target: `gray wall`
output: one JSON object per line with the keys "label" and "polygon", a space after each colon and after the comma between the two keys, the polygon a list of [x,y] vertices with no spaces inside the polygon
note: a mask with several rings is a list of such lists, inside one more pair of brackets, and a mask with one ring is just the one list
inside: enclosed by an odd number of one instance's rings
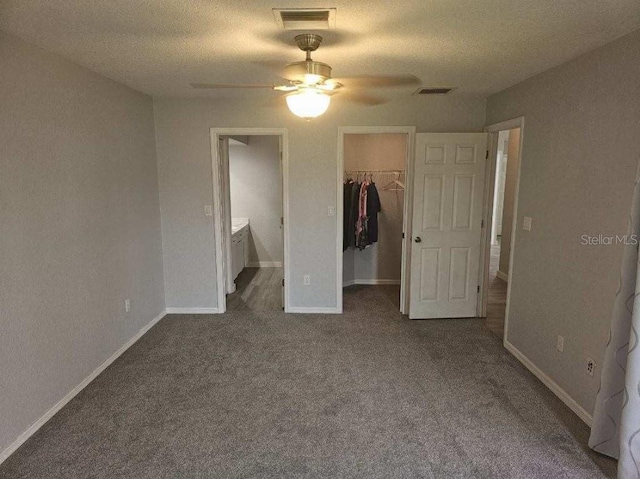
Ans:
{"label": "gray wall", "polygon": [[[581,246],[581,234],[625,234],[640,151],[640,33],[636,32],[566,64],[539,75],[489,98],[486,123],[491,124],[519,116],[525,116],[523,156],[512,283],[511,308],[508,330],[508,340],[589,412],[593,410],[600,368],[593,379],[585,374],[585,360],[589,355],[601,366],[620,269],[622,246]],[[532,232],[521,230],[524,215],[533,218]],[[564,354],[556,350],[557,334],[565,337]]]}
{"label": "gray wall", "polygon": [[[290,293],[292,306],[336,308],[337,298],[336,271],[336,248],[337,216],[329,217],[326,212],[329,205],[336,206],[337,184],[337,147],[339,126],[382,125],[416,125],[419,131],[444,132],[481,131],[485,118],[485,100],[457,95],[434,98],[417,98],[407,93],[405,97],[385,105],[374,107],[353,106],[342,102],[338,94],[326,114],[310,122],[295,117],[285,108],[283,99],[277,106],[268,106],[270,92],[234,92],[235,97],[224,100],[182,99],[154,99],[163,235],[166,296],[167,307],[216,307],[215,262],[212,218],[204,216],[204,206],[212,202],[211,152],[209,131],[210,127],[285,127],[289,133],[290,165],[289,193],[291,236],[291,278]],[[311,274],[311,286],[303,286],[303,274]]]}
{"label": "gray wall", "polygon": [[[378,215],[379,231],[378,242],[362,251],[351,247],[344,252],[343,261],[343,283],[355,280],[401,280],[402,238],[404,192],[384,190],[385,184],[381,184],[374,175],[381,204],[381,211]],[[346,134],[344,138],[344,171],[357,170],[404,170],[406,162],[408,135],[404,134]],[[385,174],[387,184],[391,177]]]}
{"label": "gray wall", "polygon": [[[13,441],[164,309],[160,224],[152,99],[12,37],[0,33],[0,262],[2,270],[0,277],[0,452],[9,446]],[[131,299],[131,313],[124,314],[124,299]]]}
{"label": "gray wall", "polygon": [[282,215],[282,199],[279,144],[279,136],[248,136],[248,146],[229,146],[229,164],[231,207],[232,217],[250,218],[249,262],[283,262],[283,237],[279,222]]}

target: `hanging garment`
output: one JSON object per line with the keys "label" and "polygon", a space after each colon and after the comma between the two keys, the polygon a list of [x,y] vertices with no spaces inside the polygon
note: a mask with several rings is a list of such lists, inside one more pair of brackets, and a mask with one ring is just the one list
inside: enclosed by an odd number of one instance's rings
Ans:
{"label": "hanging garment", "polygon": [[350,196],[348,216],[347,234],[348,238],[347,247],[355,247],[356,243],[356,226],[359,215],[359,196],[361,184],[356,181],[352,183]]}
{"label": "hanging garment", "polygon": [[355,228],[350,226],[353,219],[352,210],[352,191],[355,184],[352,180],[348,180],[344,183],[343,202],[343,252],[349,247],[350,236],[351,234],[355,235]]}
{"label": "hanging garment", "polygon": [[381,205],[378,192],[375,183],[372,182],[368,187],[367,192],[367,205],[368,223],[367,221],[368,239],[370,245],[378,241],[378,214],[381,210]]}
{"label": "hanging garment", "polygon": [[366,180],[361,185],[359,195],[358,204],[359,208],[358,213],[358,219],[356,225],[356,246],[361,250],[365,248],[368,244],[367,206],[367,192],[369,184]]}

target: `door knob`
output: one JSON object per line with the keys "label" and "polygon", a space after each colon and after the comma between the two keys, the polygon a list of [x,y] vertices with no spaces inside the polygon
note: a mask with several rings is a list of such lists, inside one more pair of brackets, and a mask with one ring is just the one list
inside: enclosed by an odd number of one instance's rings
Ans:
{"label": "door knob", "polygon": [[415,240],[416,243],[420,243],[422,241],[420,237],[416,237]]}

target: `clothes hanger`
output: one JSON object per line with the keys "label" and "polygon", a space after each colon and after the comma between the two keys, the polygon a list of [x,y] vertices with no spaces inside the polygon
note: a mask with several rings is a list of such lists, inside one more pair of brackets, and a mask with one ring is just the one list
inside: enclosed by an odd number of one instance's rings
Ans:
{"label": "clothes hanger", "polygon": [[405,185],[403,182],[399,181],[400,175],[399,171],[396,174],[396,178],[387,184],[383,189],[383,190],[388,191],[404,191],[405,189]]}

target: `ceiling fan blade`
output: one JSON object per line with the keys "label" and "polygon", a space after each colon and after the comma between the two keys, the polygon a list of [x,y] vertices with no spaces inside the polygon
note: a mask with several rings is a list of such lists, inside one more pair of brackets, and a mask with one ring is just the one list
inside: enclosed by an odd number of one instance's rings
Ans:
{"label": "ceiling fan blade", "polygon": [[298,86],[294,85],[278,85],[273,87],[274,90],[282,92],[290,92],[295,91],[299,89]]}
{"label": "ceiling fan blade", "polygon": [[315,85],[315,88],[329,93],[334,92],[341,88],[342,88],[342,84],[336,81],[330,80],[325,81],[325,82]]}
{"label": "ceiling fan blade", "polygon": [[363,105],[372,106],[380,105],[382,104],[387,103],[387,99],[375,96],[362,93],[361,92],[345,91],[339,90],[332,94],[338,96],[342,100]]}
{"label": "ceiling fan blade", "polygon": [[253,89],[266,88],[273,89],[275,85],[255,84],[219,84],[197,83],[191,83],[192,88],[197,89],[227,89],[236,88]]}
{"label": "ceiling fan blade", "polygon": [[362,75],[346,77],[333,78],[329,81],[334,82],[342,83],[345,87],[354,88],[374,88],[395,87],[416,85],[421,83],[420,79],[413,75],[407,74],[403,74],[401,75]]}

